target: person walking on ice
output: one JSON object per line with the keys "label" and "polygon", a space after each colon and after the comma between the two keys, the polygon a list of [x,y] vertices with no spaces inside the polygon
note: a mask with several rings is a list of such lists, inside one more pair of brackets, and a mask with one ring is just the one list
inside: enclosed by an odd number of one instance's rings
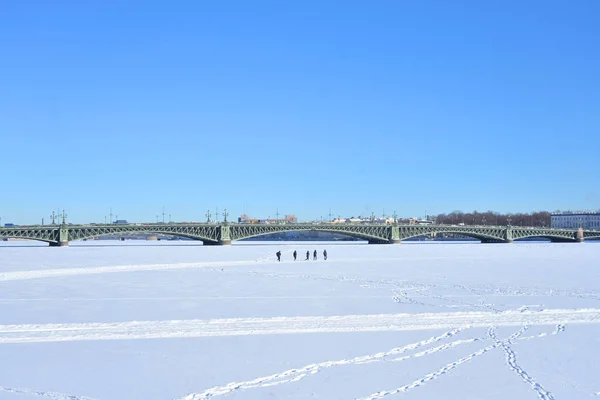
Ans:
{"label": "person walking on ice", "polygon": [[298,251],[294,250],[293,255],[294,261],[296,261],[297,256],[297,252]]}
{"label": "person walking on ice", "polygon": [[280,262],[281,254],[280,250],[279,252],[278,250],[276,254],[278,261],[279,262]]}
{"label": "person walking on ice", "polygon": [[314,250],[313,255],[313,260],[317,260],[317,252],[318,251]]}
{"label": "person walking on ice", "polygon": [[306,253],[306,257],[305,261],[308,260],[309,260],[310,254],[310,253],[308,250]]}
{"label": "person walking on ice", "polygon": [[324,260],[327,260],[327,251],[325,250],[324,249],[323,254]]}

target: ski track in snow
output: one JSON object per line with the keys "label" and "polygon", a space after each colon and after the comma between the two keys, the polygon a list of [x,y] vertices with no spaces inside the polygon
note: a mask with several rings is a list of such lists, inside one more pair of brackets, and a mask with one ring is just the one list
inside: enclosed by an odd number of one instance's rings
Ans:
{"label": "ski track in snow", "polygon": [[[392,298],[395,303],[405,303],[429,307],[433,307],[457,309],[457,308],[469,310],[475,308],[485,309],[496,312],[501,312],[502,310],[495,308],[493,304],[485,303],[480,295],[470,295],[480,298],[480,302],[476,303],[472,303],[452,298],[452,296],[445,296],[432,294],[428,295],[424,294],[419,291],[420,294],[411,296],[405,291],[393,291],[394,294]],[[428,298],[448,302],[454,304],[436,303],[426,303],[415,299],[416,298]]]}
{"label": "ski track in snow", "polygon": [[408,359],[421,357],[439,352],[453,348],[457,346],[483,340],[483,338],[473,338],[471,339],[467,339],[457,340],[444,344],[410,355],[399,357],[391,360],[391,361],[398,362],[403,361]]}
{"label": "ski track in snow", "polygon": [[69,276],[88,275],[123,272],[152,271],[156,271],[180,269],[220,268],[224,267],[243,266],[252,263],[252,261],[225,261],[223,262],[182,263],[164,264],[151,264],[129,265],[107,266],[99,267],[65,268],[42,270],[19,271],[0,273],[0,282],[24,280],[60,277]]}
{"label": "ski track in snow", "polygon": [[[530,328],[526,325],[503,341],[497,339],[495,335],[495,326],[488,328],[488,337],[478,337],[467,339],[460,339],[430,348],[416,353],[394,358],[389,357],[401,354],[453,337],[462,331],[458,329],[454,329],[443,334],[387,351],[353,358],[334,361],[328,361],[312,364],[296,369],[292,369],[279,373],[246,381],[234,382],[221,386],[216,386],[199,393],[188,394],[178,400],[200,400],[212,397],[226,395],[238,390],[251,389],[266,387],[295,382],[317,373],[324,369],[352,364],[357,365],[383,361],[398,362],[429,355],[454,348],[465,344],[492,339],[493,343],[481,349],[444,366],[439,369],[416,380],[411,383],[389,391],[380,391],[360,399],[364,400],[373,400],[414,389],[432,380],[439,378],[455,368],[499,347],[510,344],[516,340],[529,340],[555,334],[564,331],[564,325],[560,324],[550,335],[546,332],[527,337],[520,337]],[[542,400],[552,400],[552,397],[546,397]]]}
{"label": "ski track in snow", "polygon": [[[123,272],[152,271],[183,269],[203,269],[230,267],[247,266],[257,265],[255,263],[268,264],[291,264],[295,261],[289,261],[276,262],[276,255],[269,255],[253,260],[223,261],[216,261],[185,263],[138,264],[132,265],[117,265],[92,267],[42,269],[19,271],[6,272],[0,273],[0,282],[25,280],[69,276],[88,275]],[[348,263],[368,262],[371,259],[340,259],[336,260]],[[291,257],[293,250],[281,252]],[[323,260],[318,260],[318,262],[323,262]],[[311,253],[311,262],[312,260],[312,251]],[[397,258],[390,258],[394,260]]]}
{"label": "ski track in snow", "polygon": [[15,325],[0,325],[0,344],[17,343],[79,341],[84,340],[115,340],[229,336],[277,334],[404,331],[411,330],[436,330],[472,327],[573,324],[591,324],[600,323],[600,309],[549,309],[541,311],[523,312],[513,310],[499,313],[491,312],[464,312],[442,313],[354,315],[257,318],[242,318],[195,320],[140,321],[104,323],[33,324]]}
{"label": "ski track in snow", "polygon": [[[459,366],[460,365],[468,362],[500,346],[500,343],[494,343],[444,366],[439,369],[416,380],[409,384],[387,391],[380,391],[365,397],[359,398],[359,400],[373,400],[380,399],[387,396],[404,392],[421,386],[430,381],[438,378]],[[528,327],[522,327],[521,329],[509,337],[508,341],[518,338]],[[493,335],[494,333],[495,327],[490,327],[487,335]]]}
{"label": "ski track in snow", "polygon": [[[510,341],[500,341],[497,337],[493,329],[488,332],[490,337],[497,345],[502,347],[506,355],[506,362],[510,369],[518,375],[525,382],[529,384],[541,400],[555,400],[551,393],[547,390],[539,383],[532,378],[517,362],[517,357],[510,345]],[[558,326],[555,332],[562,332],[565,328],[561,325]]]}
{"label": "ski track in snow", "polygon": [[5,392],[9,393],[25,395],[42,397],[55,400],[95,400],[95,399],[83,396],[79,396],[62,393],[55,392],[51,392],[37,391],[28,389],[18,388],[4,387],[0,386],[0,392]]}
{"label": "ski track in snow", "polygon": [[312,296],[300,295],[283,295],[261,296],[257,295],[239,296],[165,296],[143,297],[88,297],[44,298],[0,298],[0,303],[25,302],[29,302],[33,303],[40,302],[89,302],[122,301],[182,301],[191,300],[214,301],[245,300],[310,300],[321,299],[325,300],[342,299],[386,299],[390,296],[382,295],[343,295],[316,295]]}
{"label": "ski track in snow", "polygon": [[[200,400],[215,396],[225,395],[237,390],[271,386],[298,381],[309,375],[313,375],[324,369],[338,366],[354,364],[365,364],[380,361],[389,356],[400,354],[452,337],[461,331],[460,329],[454,329],[443,334],[387,351],[365,356],[361,356],[350,359],[345,359],[334,361],[329,361],[312,364],[297,369],[293,369],[279,373],[242,382],[233,382],[226,385],[213,387],[197,394],[189,394],[180,400]],[[402,358],[402,360],[418,356],[417,354]],[[402,361],[399,358],[393,361]],[[422,352],[424,356],[426,352]]]}
{"label": "ski track in snow", "polygon": [[[490,327],[488,331],[488,335],[494,342],[494,343],[444,366],[435,372],[426,375],[421,378],[416,380],[411,383],[389,391],[382,391],[374,393],[369,396],[362,398],[358,400],[373,400],[382,398],[386,396],[399,393],[404,392],[422,385],[445,374],[456,367],[490,351],[500,346],[507,347],[516,340],[529,340],[557,334],[564,331],[565,327],[563,324],[559,324],[553,332],[549,333],[544,332],[536,335],[525,337],[521,337],[524,332],[530,327],[524,326],[518,331],[513,334],[507,339],[503,341],[497,339],[495,332],[496,327]],[[416,354],[427,353],[431,354],[449,348],[454,347],[458,344],[467,343],[484,340],[484,338],[474,338],[472,339],[455,341]],[[533,386],[536,391],[539,389],[538,394],[544,390],[539,384],[531,380],[529,383],[533,382]],[[511,369],[515,366],[520,369],[516,364],[516,357],[511,348],[513,364],[508,364]],[[553,400],[553,398],[548,392],[546,397],[539,396],[543,400]],[[396,360],[401,360],[403,357]]]}

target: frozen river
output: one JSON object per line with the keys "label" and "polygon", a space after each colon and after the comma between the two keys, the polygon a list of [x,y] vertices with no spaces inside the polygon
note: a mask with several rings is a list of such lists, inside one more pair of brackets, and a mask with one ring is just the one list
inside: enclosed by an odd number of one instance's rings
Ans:
{"label": "frozen river", "polygon": [[[399,245],[316,243],[247,243],[229,247],[199,246],[194,242],[73,242],[69,248],[50,248],[35,242],[0,242],[0,399],[118,400],[143,399],[203,399],[219,396],[231,399],[433,399],[600,399],[599,358],[600,354],[600,243],[568,244],[541,243],[489,244],[406,243]],[[282,262],[277,262],[275,252],[282,251]],[[318,251],[318,261],[312,261],[312,250]],[[292,251],[298,250],[298,261],[293,262]],[[311,252],[311,261],[304,261],[306,250]],[[325,248],[330,259],[321,258]]]}

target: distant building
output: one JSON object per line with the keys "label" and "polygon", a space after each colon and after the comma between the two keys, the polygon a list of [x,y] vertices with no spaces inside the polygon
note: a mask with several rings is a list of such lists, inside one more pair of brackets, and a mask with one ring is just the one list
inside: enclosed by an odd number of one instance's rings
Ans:
{"label": "distant building", "polygon": [[551,228],[563,228],[572,229],[581,227],[584,229],[589,229],[596,230],[600,229],[600,211],[569,211],[565,212],[556,212],[551,214]]}
{"label": "distant building", "polygon": [[285,215],[285,219],[286,223],[297,223],[298,221],[296,216],[292,215]]}
{"label": "distant building", "polygon": [[284,223],[293,223],[293,224],[297,223],[297,217],[293,215],[287,215],[283,218],[278,219],[274,218],[264,218],[254,219],[245,214],[244,214],[237,218],[239,223],[252,223],[250,224],[259,223],[271,224]]}

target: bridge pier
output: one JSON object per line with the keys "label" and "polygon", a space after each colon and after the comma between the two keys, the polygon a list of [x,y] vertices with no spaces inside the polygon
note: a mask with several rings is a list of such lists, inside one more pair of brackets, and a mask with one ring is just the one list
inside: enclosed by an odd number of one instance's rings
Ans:
{"label": "bridge pier", "polygon": [[229,246],[233,243],[232,242],[231,240],[220,240],[216,242],[208,241],[203,241],[203,245],[206,246]]}
{"label": "bridge pier", "polygon": [[231,230],[229,225],[226,221],[225,224],[220,226],[219,228],[217,245],[224,246],[228,246],[232,244],[231,235]]}
{"label": "bridge pier", "polygon": [[50,246],[55,247],[68,247],[69,245],[69,230],[67,225],[63,222],[58,231],[57,240],[56,242],[50,242]]}
{"label": "bridge pier", "polygon": [[512,229],[510,225],[506,227],[504,243],[512,243],[514,242],[513,237]]}
{"label": "bridge pier", "polygon": [[396,239],[382,240],[384,239],[379,240],[375,239],[372,239],[368,241],[368,244],[400,244],[401,242],[401,240],[400,239]]}
{"label": "bridge pier", "polygon": [[578,228],[575,239],[577,243],[583,243],[584,241],[584,235],[583,228],[579,227],[581,228]]}
{"label": "bridge pier", "polygon": [[399,226],[395,225],[390,227],[389,233],[388,240],[390,244],[399,244],[401,243]]}

